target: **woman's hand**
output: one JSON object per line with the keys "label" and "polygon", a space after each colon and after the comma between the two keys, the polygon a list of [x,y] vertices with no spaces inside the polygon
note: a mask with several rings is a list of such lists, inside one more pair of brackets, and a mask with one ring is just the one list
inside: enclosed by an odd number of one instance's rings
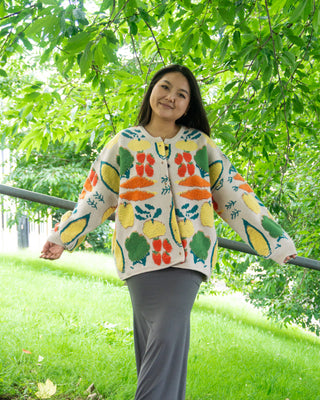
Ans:
{"label": "woman's hand", "polygon": [[296,254],[292,255],[290,255],[285,258],[284,263],[288,263],[291,259],[295,259],[296,258]]}
{"label": "woman's hand", "polygon": [[59,259],[64,250],[64,247],[54,243],[47,241],[44,246],[42,250],[40,258],[48,259],[50,260],[54,260]]}

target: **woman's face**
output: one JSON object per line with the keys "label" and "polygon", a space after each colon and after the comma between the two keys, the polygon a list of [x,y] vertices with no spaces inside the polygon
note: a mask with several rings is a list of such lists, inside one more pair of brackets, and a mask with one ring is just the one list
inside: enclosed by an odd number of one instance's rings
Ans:
{"label": "woman's face", "polygon": [[182,73],[178,72],[171,72],[162,76],[160,79],[155,85],[151,93],[149,101],[152,111],[152,116],[153,118],[157,117],[168,122],[174,122],[184,115],[188,109],[190,101],[190,89],[188,81]]}

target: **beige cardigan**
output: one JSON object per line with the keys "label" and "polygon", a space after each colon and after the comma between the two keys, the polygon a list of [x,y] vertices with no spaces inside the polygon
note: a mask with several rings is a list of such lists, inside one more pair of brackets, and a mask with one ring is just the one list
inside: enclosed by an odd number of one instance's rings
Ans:
{"label": "beige cardigan", "polygon": [[278,225],[247,183],[217,146],[214,141],[200,131],[182,127],[174,138],[163,140],[159,137],[153,137],[143,127],[139,126],[120,131],[105,147],[93,165],[74,211],[65,214],[60,223],[50,235],[48,240],[61,245],[72,251],[83,241],[87,233],[93,230],[116,211],[113,248],[116,264],[120,278],[125,279],[137,274],[169,267],[186,268],[199,271],[209,278],[217,257],[217,236],[214,224],[214,210],[259,254],[280,263],[284,262],[285,257],[297,253],[294,244],[285,231]]}

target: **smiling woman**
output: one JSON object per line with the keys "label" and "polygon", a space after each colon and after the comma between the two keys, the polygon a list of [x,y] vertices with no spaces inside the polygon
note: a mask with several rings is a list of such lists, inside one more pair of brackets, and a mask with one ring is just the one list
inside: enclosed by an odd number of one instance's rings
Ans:
{"label": "smiling woman", "polygon": [[[183,66],[174,64],[160,70],[155,74],[151,81],[142,103],[138,117],[138,124],[145,127],[149,124],[153,113],[151,102],[151,97],[154,93],[155,87],[162,82],[163,92],[168,91],[174,93],[173,89],[175,89],[178,96],[185,96],[188,101],[188,105],[185,110],[175,122],[176,126],[184,126],[201,130],[201,131],[210,136],[210,128],[207,116],[203,106],[201,94],[196,79],[190,70]],[[179,81],[173,82],[166,78],[168,77],[172,79],[177,76],[179,76]],[[165,101],[165,105],[171,105],[170,101]],[[175,84],[176,88],[173,88],[173,84]]]}
{"label": "smiling woman", "polygon": [[152,113],[150,121],[144,128],[153,136],[159,136],[159,126],[162,126],[162,138],[169,138],[174,137],[181,127],[175,123],[184,115],[186,115],[190,100],[190,87],[187,79],[179,72],[171,72],[164,75],[156,84],[151,92],[150,101],[150,105],[152,109]]}

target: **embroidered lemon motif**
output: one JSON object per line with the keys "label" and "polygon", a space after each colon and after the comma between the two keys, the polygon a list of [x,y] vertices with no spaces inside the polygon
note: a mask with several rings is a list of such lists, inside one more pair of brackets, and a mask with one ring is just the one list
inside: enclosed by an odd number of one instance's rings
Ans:
{"label": "embroidered lemon motif", "polygon": [[128,143],[128,148],[133,151],[143,151],[148,149],[152,146],[151,145],[147,140],[143,140],[133,139]]}
{"label": "embroidered lemon motif", "polygon": [[144,223],[143,229],[143,233],[150,239],[160,236],[161,236],[165,235],[166,231],[166,229],[165,225],[161,222],[159,221],[149,220]]}
{"label": "embroidered lemon motif", "polygon": [[217,148],[217,146],[215,142],[210,138],[206,135],[206,139],[207,143],[208,144],[213,148]]}
{"label": "embroidered lemon motif", "polygon": [[119,241],[114,240],[114,243],[113,248],[116,265],[118,270],[123,273],[125,269],[124,257],[122,249],[118,242]]}
{"label": "embroidered lemon motif", "polygon": [[212,267],[215,266],[216,262],[217,262],[218,250],[218,241],[216,240],[213,250],[211,260],[211,265]]}
{"label": "embroidered lemon motif", "polygon": [[184,238],[188,238],[194,235],[194,227],[191,220],[184,220],[178,222],[178,225],[181,237]]}
{"label": "embroidered lemon motif", "polygon": [[200,219],[203,226],[213,227],[214,223],[214,214],[213,207],[211,203],[204,203],[201,208],[200,215]]}
{"label": "embroidered lemon motif", "polygon": [[69,243],[80,236],[86,228],[90,217],[90,213],[74,221],[70,222],[67,226],[62,229],[61,234],[61,239],[64,243],[68,244]]}
{"label": "embroidered lemon motif", "polygon": [[174,206],[172,205],[171,209],[170,218],[170,225],[171,233],[176,243],[180,245],[182,242],[180,234],[180,230],[178,225],[176,215]]}
{"label": "embroidered lemon motif", "polygon": [[129,203],[124,202],[126,203],[120,203],[118,210],[118,217],[121,224],[125,229],[129,227],[132,227],[134,223],[134,213],[133,206]]}
{"label": "embroidered lemon motif", "polygon": [[113,193],[117,194],[119,193],[119,189],[120,179],[118,171],[111,165],[106,162],[101,162],[100,172],[102,181]]}
{"label": "embroidered lemon motif", "polygon": [[190,140],[184,141],[186,140],[179,140],[175,145],[176,148],[185,151],[193,151],[197,150],[198,146],[196,142]]}
{"label": "embroidered lemon motif", "polygon": [[267,257],[270,255],[271,251],[270,246],[265,236],[256,228],[250,224],[245,220],[243,220],[244,225],[246,234],[247,234],[248,241],[251,247],[260,255]]}
{"label": "embroidered lemon motif", "polygon": [[159,158],[165,159],[166,157],[166,151],[164,142],[160,141],[162,142],[159,142],[155,143],[155,146],[157,154],[161,157]]}
{"label": "embroidered lemon motif", "polygon": [[117,135],[111,139],[106,145],[105,147],[108,149],[110,149],[117,143],[119,139],[119,135]]}
{"label": "embroidered lemon motif", "polygon": [[211,189],[216,185],[220,178],[222,174],[223,170],[223,164],[221,160],[220,160],[213,162],[209,167],[209,172],[211,185]]}
{"label": "embroidered lemon motif", "polygon": [[260,214],[261,210],[261,208],[258,202],[254,196],[244,193],[242,196],[242,198],[245,204],[246,204],[248,208],[257,214]]}
{"label": "embroidered lemon motif", "polygon": [[101,223],[105,222],[113,213],[116,209],[116,207],[111,207],[109,208],[104,212]]}
{"label": "embroidered lemon motif", "polygon": [[71,214],[72,216],[72,211],[67,211],[61,218],[61,222],[63,222],[70,218]]}

